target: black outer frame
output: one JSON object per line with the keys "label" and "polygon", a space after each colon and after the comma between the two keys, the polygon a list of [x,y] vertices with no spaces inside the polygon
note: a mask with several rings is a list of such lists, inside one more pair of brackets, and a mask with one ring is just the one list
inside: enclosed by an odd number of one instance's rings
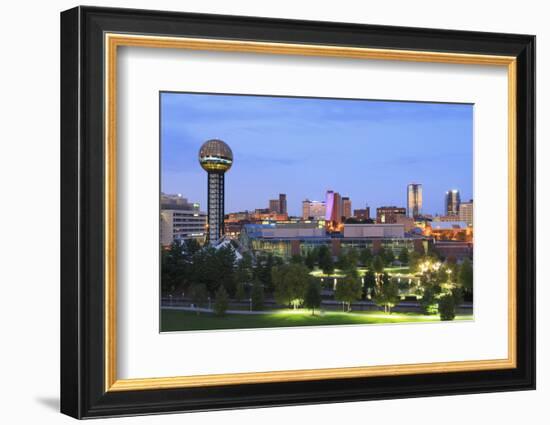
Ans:
{"label": "black outer frame", "polygon": [[[138,10],[88,7],[78,7],[61,13],[61,412],[76,418],[82,418],[253,407],[306,404],[535,389],[535,36],[381,26]],[[103,36],[105,32],[112,32],[344,46],[517,56],[517,325],[517,368],[508,370],[465,372],[277,383],[253,384],[179,389],[114,392],[104,392],[104,159],[103,134],[104,90],[104,53]]]}

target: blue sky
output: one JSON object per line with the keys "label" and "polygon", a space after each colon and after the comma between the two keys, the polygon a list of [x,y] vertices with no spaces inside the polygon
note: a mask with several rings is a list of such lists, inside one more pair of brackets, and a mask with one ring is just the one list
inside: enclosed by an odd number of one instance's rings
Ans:
{"label": "blue sky", "polygon": [[372,216],[376,207],[384,205],[406,206],[406,185],[414,181],[423,185],[424,202],[423,213],[443,214],[444,194],[447,189],[459,189],[463,200],[471,199],[473,190],[473,105],[382,101],[172,93],[161,93],[161,190],[166,193],[180,193],[206,210],[206,173],[198,164],[198,150],[204,141],[214,138],[223,139],[231,148],[234,155],[233,167],[226,173],[226,212],[267,208],[269,199],[277,198],[279,193],[287,193],[289,214],[301,215],[301,203],[304,199],[323,200],[326,190],[331,189],[351,198],[353,209],[369,204]]}

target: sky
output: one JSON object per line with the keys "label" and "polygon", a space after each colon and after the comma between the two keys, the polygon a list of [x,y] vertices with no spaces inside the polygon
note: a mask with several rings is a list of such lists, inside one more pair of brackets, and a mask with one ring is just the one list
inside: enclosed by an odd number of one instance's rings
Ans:
{"label": "sky", "polygon": [[234,157],[233,167],[225,174],[225,213],[268,207],[269,199],[276,199],[279,193],[287,193],[288,214],[300,216],[303,199],[324,200],[326,191],[333,190],[351,198],[353,209],[371,206],[371,217],[379,206],[406,206],[406,189],[408,182],[423,184],[423,214],[443,214],[445,191],[458,188],[463,201],[473,198],[473,105],[364,100],[251,96],[161,92],[161,190],[165,193],[178,193],[192,202],[199,202],[202,210],[206,210],[207,175],[198,162],[198,149],[207,140],[215,138],[223,140],[231,147]]}

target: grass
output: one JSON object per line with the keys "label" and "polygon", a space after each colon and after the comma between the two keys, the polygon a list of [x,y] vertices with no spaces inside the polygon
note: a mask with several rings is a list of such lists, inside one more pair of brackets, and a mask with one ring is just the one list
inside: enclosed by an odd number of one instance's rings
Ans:
{"label": "grass", "polygon": [[[345,276],[344,272],[339,269],[335,269],[334,273],[329,275],[325,274],[322,270],[316,269],[312,271],[311,270],[310,275],[320,278],[340,278]],[[400,274],[407,275],[411,273],[409,267],[405,266],[406,267],[385,267],[384,271],[391,275]],[[358,267],[357,269],[360,276],[364,276],[368,269],[364,267]]]}
{"label": "grass", "polygon": [[[386,314],[382,312],[371,311],[346,313],[338,312],[326,312],[322,315],[317,313],[313,317],[310,312],[305,310],[292,311],[288,310],[274,312],[270,314],[254,315],[246,315],[230,314],[220,317],[207,313],[197,314],[193,312],[163,309],[161,313],[161,331],[174,331],[205,330],[224,329],[241,329],[302,326],[340,325],[361,324],[403,323],[426,322],[440,322],[439,315],[426,316],[413,313],[398,313]],[[472,315],[457,316],[455,320],[472,320]]]}
{"label": "grass", "polygon": [[410,274],[410,270],[409,267],[386,267],[385,266],[384,271],[390,274]]}

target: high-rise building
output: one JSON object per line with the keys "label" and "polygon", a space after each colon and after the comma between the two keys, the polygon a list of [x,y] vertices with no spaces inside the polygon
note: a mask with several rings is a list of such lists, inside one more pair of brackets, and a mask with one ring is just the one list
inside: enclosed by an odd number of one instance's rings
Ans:
{"label": "high-rise building", "polygon": [[351,201],[349,197],[342,197],[342,215],[344,218],[348,218],[352,216],[352,205]]}
{"label": "high-rise building", "polygon": [[326,211],[326,206],[324,201],[311,201],[307,199],[302,202],[302,219],[305,220],[311,219],[316,220],[320,220],[325,219]]}
{"label": "high-rise building", "polygon": [[233,154],[229,146],[221,140],[213,139],[205,142],[201,147],[199,151],[199,162],[202,168],[208,172],[208,182],[207,186],[208,198],[208,231],[207,235],[210,243],[215,243],[224,235],[224,174],[231,168],[233,160]]}
{"label": "high-rise building", "polygon": [[419,217],[421,215],[423,194],[422,193],[422,185],[420,184],[412,183],[407,186],[407,216],[413,218]]}
{"label": "high-rise building", "polygon": [[355,209],[353,215],[356,219],[363,220],[369,220],[370,218],[370,208],[371,207],[367,206],[363,209]]}
{"label": "high-rise building", "polygon": [[460,203],[459,210],[459,220],[464,222],[468,224],[470,227],[473,223],[473,200],[468,201],[470,202],[464,202]]}
{"label": "high-rise building", "polygon": [[269,211],[272,212],[279,213],[280,211],[280,200],[278,199],[273,199],[269,200]]}
{"label": "high-rise building", "polygon": [[286,194],[281,194],[283,193],[279,194],[279,211],[277,211],[281,214],[287,214],[287,201]]}
{"label": "high-rise building", "polygon": [[376,209],[376,222],[380,224],[395,224],[397,221],[395,217],[400,215],[405,217],[406,213],[406,209],[404,207],[388,206],[383,206]]}
{"label": "high-rise building", "polygon": [[326,211],[325,218],[327,222],[331,222],[333,225],[337,225],[341,224],[342,220],[342,199],[340,194],[329,189],[326,194]]}
{"label": "high-rise building", "polygon": [[451,216],[459,216],[460,200],[460,194],[458,190],[454,189],[446,192],[445,199],[445,208],[444,210],[446,215]]}
{"label": "high-rise building", "polygon": [[206,224],[207,218],[205,212],[200,211],[200,207],[198,203],[190,203],[180,195],[173,195],[161,194],[160,229],[160,238],[162,246],[168,246],[175,241],[183,241],[189,239],[195,239],[200,242],[204,242],[206,235]]}

